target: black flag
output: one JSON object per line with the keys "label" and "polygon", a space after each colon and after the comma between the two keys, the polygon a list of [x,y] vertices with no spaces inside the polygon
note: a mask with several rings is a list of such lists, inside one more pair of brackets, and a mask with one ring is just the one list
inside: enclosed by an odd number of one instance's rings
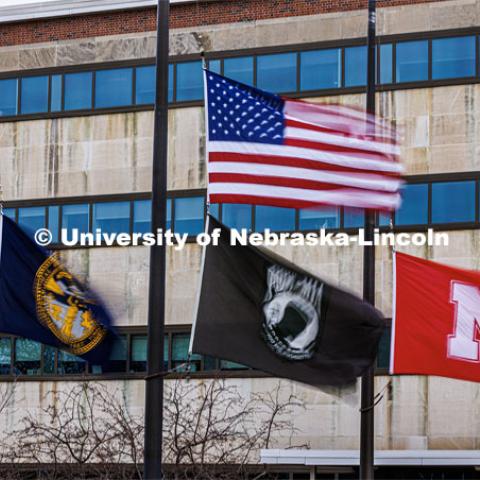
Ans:
{"label": "black flag", "polygon": [[232,245],[230,230],[209,216],[209,232],[221,228],[221,234],[218,246],[206,246],[201,289],[196,319],[193,329],[191,351],[240,363],[274,375],[317,386],[342,386],[352,384],[372,363],[376,356],[379,341],[385,325],[382,316],[375,308],[351,294],[334,287],[277,256],[249,245]]}

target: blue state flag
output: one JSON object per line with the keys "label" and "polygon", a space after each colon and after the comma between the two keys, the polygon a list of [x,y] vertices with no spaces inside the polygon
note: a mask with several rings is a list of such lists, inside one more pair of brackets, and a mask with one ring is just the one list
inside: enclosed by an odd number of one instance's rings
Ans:
{"label": "blue state flag", "polygon": [[12,334],[65,350],[95,364],[102,364],[108,360],[115,337],[111,316],[97,295],[88,289],[65,268],[57,257],[35,243],[24,231],[5,215],[0,215],[0,332]]}

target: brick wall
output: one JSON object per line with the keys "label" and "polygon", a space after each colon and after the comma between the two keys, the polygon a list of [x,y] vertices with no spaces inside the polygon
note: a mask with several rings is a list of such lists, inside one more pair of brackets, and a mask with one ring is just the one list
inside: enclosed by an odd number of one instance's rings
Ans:
{"label": "brick wall", "polygon": [[[193,4],[173,5],[171,11],[171,28],[183,28],[207,25],[293,16],[297,16],[362,9],[366,8],[367,0],[230,0],[222,2],[198,2]],[[143,9],[51,19],[37,20],[0,25],[0,46],[6,46],[108,35],[149,31],[154,31],[156,22],[156,10],[153,8]],[[382,7],[425,3],[445,0],[379,0],[378,6]]]}

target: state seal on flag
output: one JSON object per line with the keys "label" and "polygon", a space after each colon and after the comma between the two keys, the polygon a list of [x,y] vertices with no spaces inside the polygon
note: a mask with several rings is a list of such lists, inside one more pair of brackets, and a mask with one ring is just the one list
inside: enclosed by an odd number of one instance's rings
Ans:
{"label": "state seal on flag", "polygon": [[302,276],[277,265],[273,265],[267,269],[267,288],[263,305],[264,321],[262,325],[262,331],[263,337],[267,344],[277,355],[290,360],[306,360],[312,358],[315,352],[316,343],[320,329],[320,318],[323,283],[311,277]]}
{"label": "state seal on flag", "polygon": [[105,328],[95,319],[94,308],[96,302],[78,280],[66,270],[56,257],[52,255],[45,260],[37,271],[34,283],[34,292],[38,320],[53,333],[57,339],[66,345],[73,354],[82,355],[90,351],[103,340],[107,332]]}

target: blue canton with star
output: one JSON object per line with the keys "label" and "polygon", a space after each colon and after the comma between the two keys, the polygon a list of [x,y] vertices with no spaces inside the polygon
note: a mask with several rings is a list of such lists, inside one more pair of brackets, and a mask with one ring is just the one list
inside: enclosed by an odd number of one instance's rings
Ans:
{"label": "blue canton with star", "polygon": [[278,96],[246,85],[221,76],[206,70],[209,134],[209,141],[222,141],[245,142],[275,144],[282,144],[284,136],[284,117],[283,113],[284,101]]}

